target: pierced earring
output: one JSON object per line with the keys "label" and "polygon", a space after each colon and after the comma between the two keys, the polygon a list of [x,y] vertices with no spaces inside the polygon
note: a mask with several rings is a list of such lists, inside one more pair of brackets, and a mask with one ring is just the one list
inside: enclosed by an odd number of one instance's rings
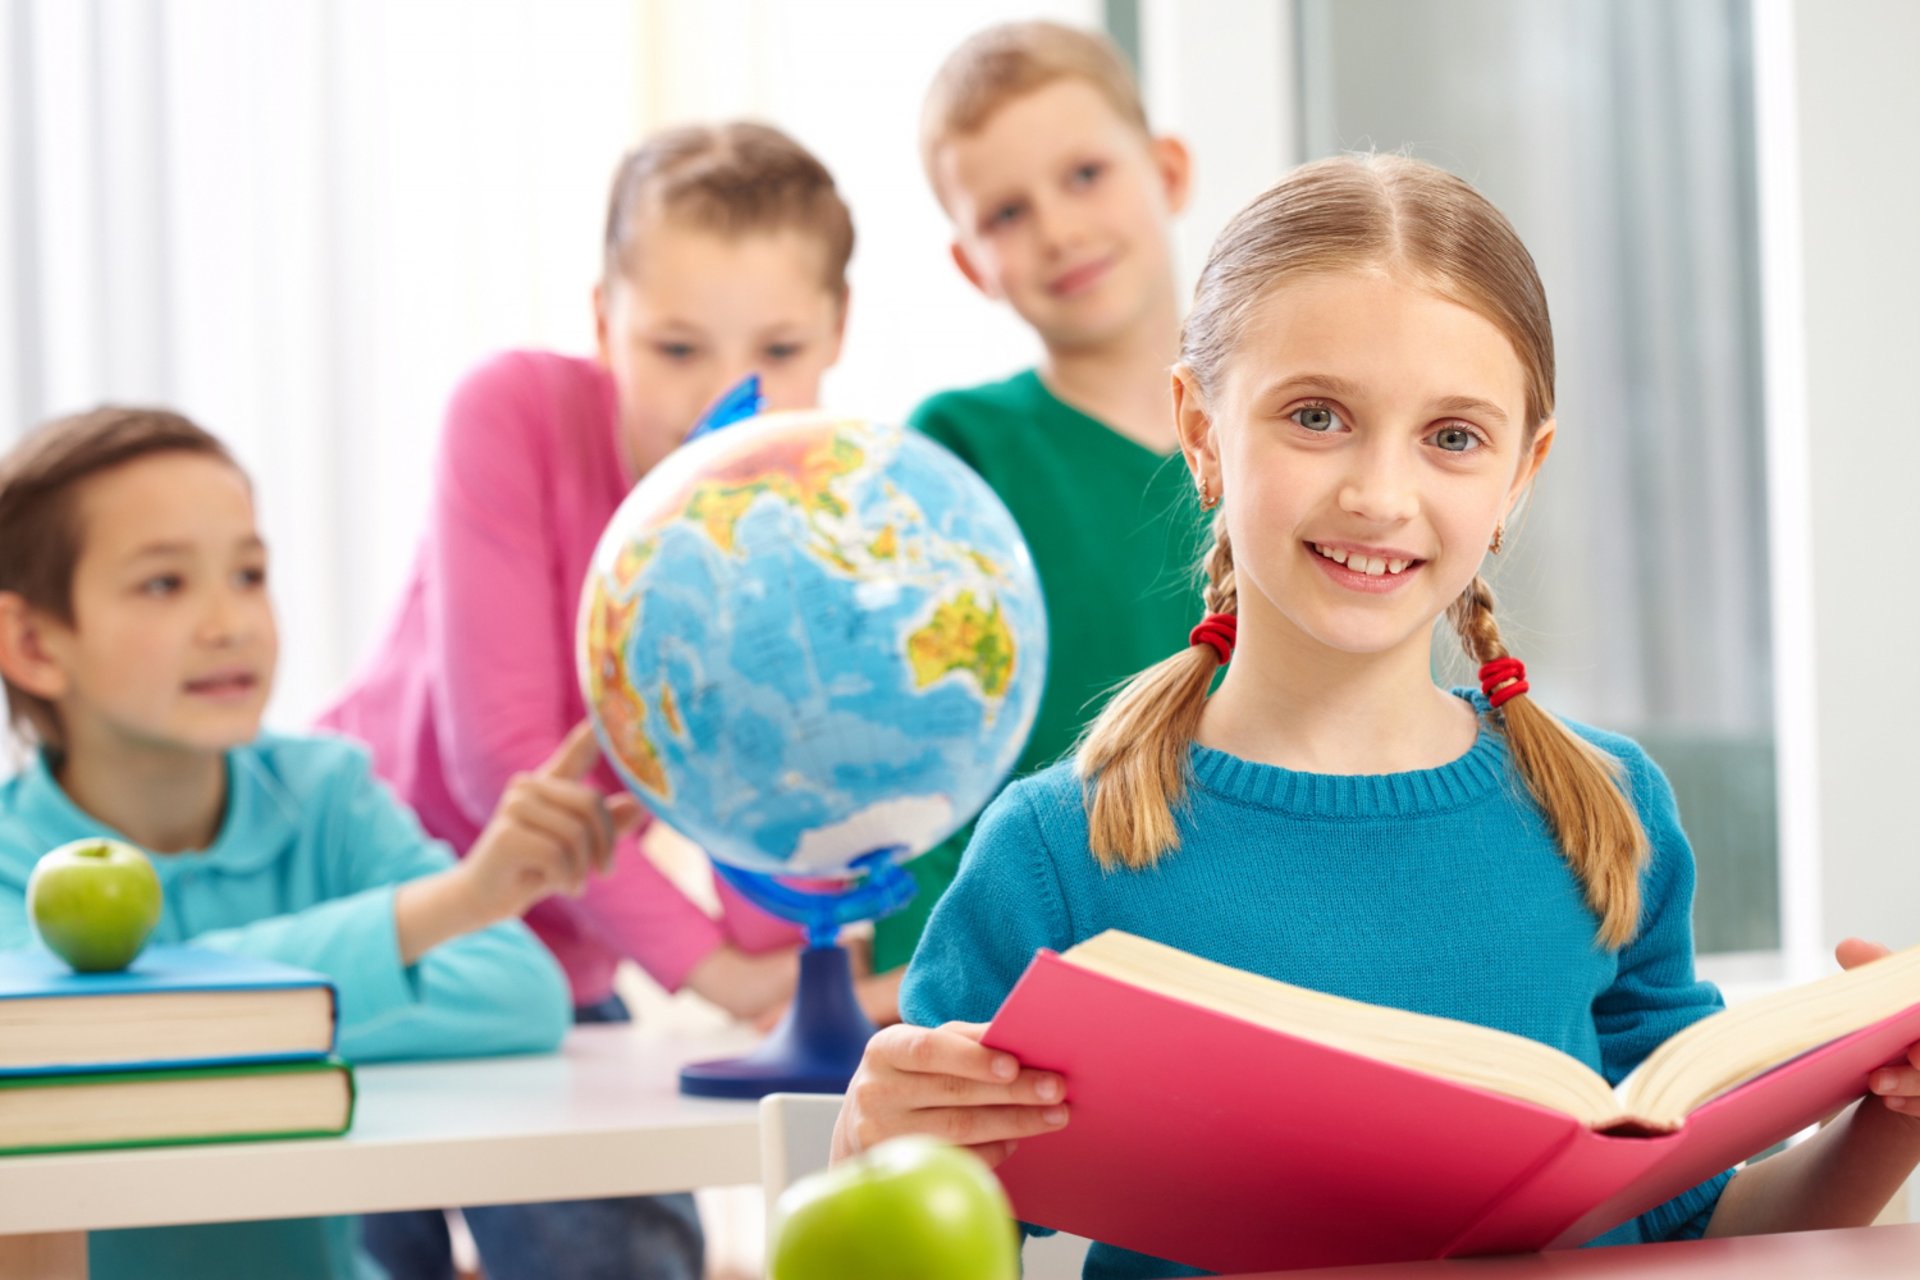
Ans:
{"label": "pierced earring", "polygon": [[1210,511],[1216,507],[1220,501],[1219,497],[1212,494],[1208,480],[1203,476],[1199,478],[1198,487],[1200,503],[1203,510]]}
{"label": "pierced earring", "polygon": [[1498,555],[1502,548],[1504,536],[1504,524],[1497,525],[1488,550],[1493,554]]}

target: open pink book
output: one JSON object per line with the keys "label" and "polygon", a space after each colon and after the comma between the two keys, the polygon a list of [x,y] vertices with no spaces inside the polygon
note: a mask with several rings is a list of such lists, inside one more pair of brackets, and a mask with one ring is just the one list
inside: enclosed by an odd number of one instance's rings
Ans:
{"label": "open pink book", "polygon": [[1472,1024],[1356,1002],[1253,975],[1114,930],[1059,953],[1040,952],[992,1022],[983,1043],[1066,1076],[1073,1119],[1063,1131],[1026,1140],[999,1170],[1020,1219],[1213,1271],[1250,1271],[1372,1263],[1579,1245],[1815,1122],[1866,1092],[1869,1074],[1920,1041],[1920,947],[1704,1018],[1666,1042],[1616,1089],[1578,1060],[1532,1040]]}

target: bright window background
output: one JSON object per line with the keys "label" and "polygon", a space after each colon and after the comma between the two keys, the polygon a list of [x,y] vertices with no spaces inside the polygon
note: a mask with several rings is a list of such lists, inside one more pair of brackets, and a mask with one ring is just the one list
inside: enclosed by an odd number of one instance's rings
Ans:
{"label": "bright window background", "polygon": [[748,115],[775,121],[823,157],[856,212],[848,345],[824,393],[833,407],[897,420],[930,391],[1004,375],[1034,358],[1026,331],[971,291],[948,261],[946,226],[919,170],[918,99],[940,58],[977,27],[1019,15],[1098,24],[1096,3],[924,5],[865,0],[647,2],[643,0],[92,0],[11,0],[0,8],[0,129],[10,153],[0,179],[0,435],[7,440],[46,417],[108,401],[167,402],[233,442],[258,481],[286,644],[271,720],[298,726],[319,708],[379,637],[410,565],[443,401],[463,370],[496,349],[529,344],[587,353],[606,188],[619,156],[649,130],[676,122]]}

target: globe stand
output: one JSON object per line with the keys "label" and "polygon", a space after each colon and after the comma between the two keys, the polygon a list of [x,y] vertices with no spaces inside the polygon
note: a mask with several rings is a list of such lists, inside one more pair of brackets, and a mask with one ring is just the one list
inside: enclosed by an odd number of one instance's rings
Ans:
{"label": "globe stand", "polygon": [[851,865],[863,878],[841,892],[809,891],[716,862],[716,872],[757,906],[805,926],[807,937],[794,998],[776,1028],[758,1048],[740,1057],[689,1064],[680,1073],[680,1092],[694,1096],[753,1100],[773,1092],[843,1093],[875,1028],[856,1001],[848,952],[834,940],[841,925],[884,915],[909,902],[916,886],[896,859],[901,850],[888,848],[865,854]]}

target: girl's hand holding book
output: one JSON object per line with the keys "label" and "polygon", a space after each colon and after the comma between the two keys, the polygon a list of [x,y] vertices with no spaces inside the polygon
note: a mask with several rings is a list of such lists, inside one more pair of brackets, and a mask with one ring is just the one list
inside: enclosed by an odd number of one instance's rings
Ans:
{"label": "girl's hand holding book", "polygon": [[644,813],[636,800],[626,795],[605,796],[583,779],[599,757],[590,725],[583,720],[535,772],[514,776],[486,828],[457,867],[403,885],[395,897],[395,917],[403,962],[411,964],[438,943],[519,915],[555,892],[578,896],[590,875],[607,870],[618,838],[638,825]]}
{"label": "girl's hand holding book", "polygon": [[[1908,1065],[1901,1067],[1886,1067],[1875,1072],[1869,1079],[1869,1089],[1891,1110],[1920,1120],[1920,1044],[1908,1050]],[[1883,945],[1849,937],[1835,948],[1835,956],[1842,968],[1849,970],[1889,955],[1891,950]]]}
{"label": "girl's hand holding book", "polygon": [[913,1133],[930,1135],[967,1148],[992,1167],[1007,1159],[1021,1138],[1058,1130],[1068,1122],[1064,1080],[1055,1073],[1024,1069],[1012,1055],[987,1049],[979,1043],[987,1024],[954,1022],[932,1029],[901,1025],[880,1030],[869,1043],[836,1122],[832,1150],[833,1160],[845,1159],[892,1137]]}

